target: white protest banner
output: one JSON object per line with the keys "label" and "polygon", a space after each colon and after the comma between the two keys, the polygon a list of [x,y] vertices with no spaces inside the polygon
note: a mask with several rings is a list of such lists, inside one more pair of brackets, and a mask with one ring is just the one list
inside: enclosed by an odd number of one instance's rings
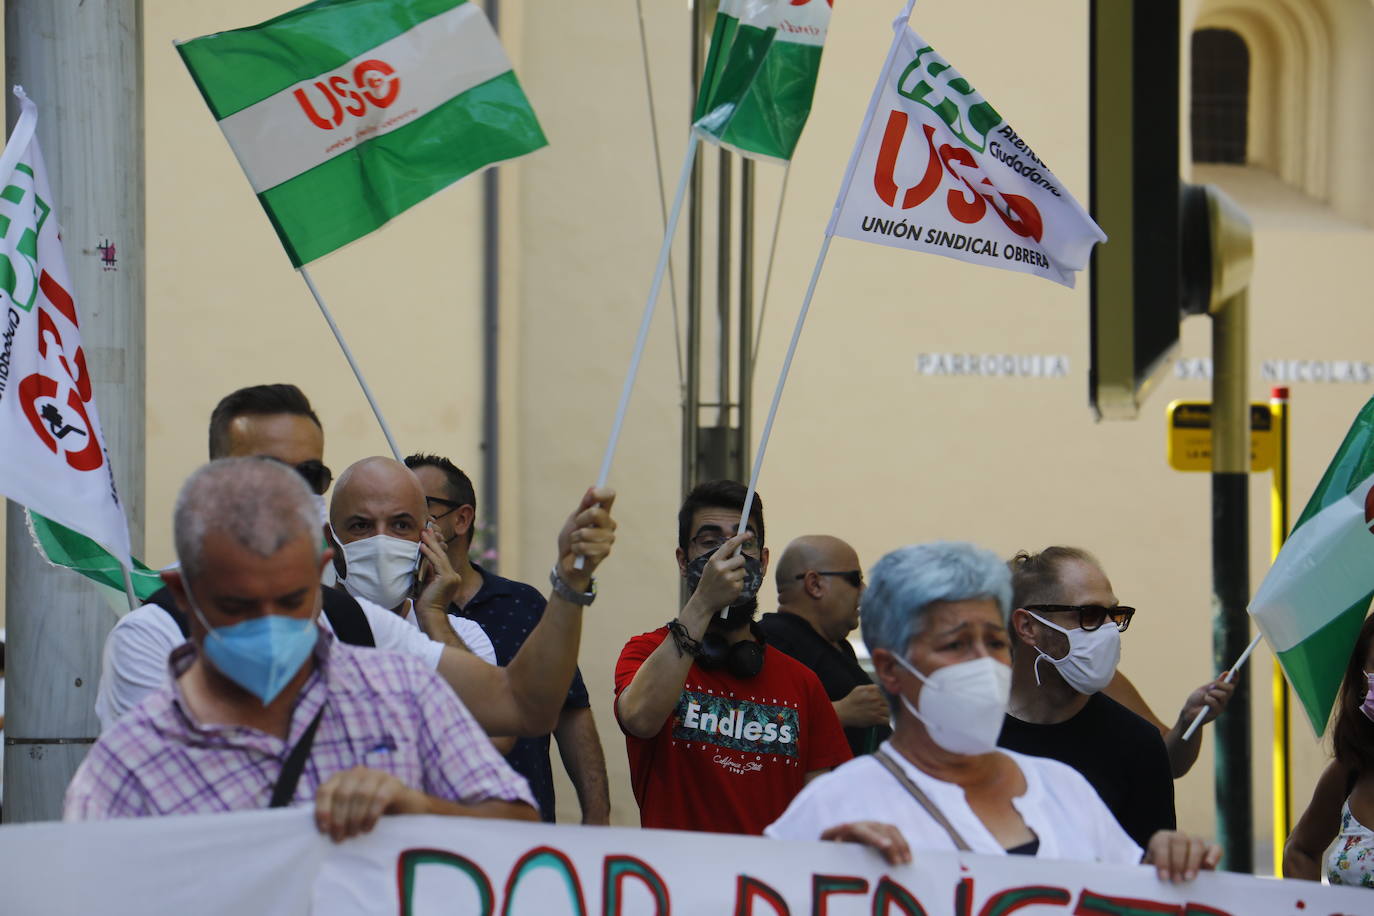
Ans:
{"label": "white protest banner", "polygon": [[91,376],[82,344],[77,307],[65,263],[56,210],[36,135],[37,107],[16,87],[22,113],[0,161],[0,415],[0,494],[96,541],[127,567],[130,561],[129,535],[96,410]]}
{"label": "white protest banner", "polygon": [[888,869],[873,851],[850,844],[806,843],[683,832],[564,826],[441,817],[387,817],[367,836],[335,845],[316,832],[310,811],[294,810],[76,824],[0,826],[0,889],[6,912],[116,916],[164,912],[211,914],[457,914],[517,916],[667,916],[671,913],[749,916],[868,916],[1052,916],[1353,916],[1371,911],[1369,890],[1218,873],[1181,885],[1162,884],[1149,867],[1106,867],[1035,859],[918,852],[915,865]]}

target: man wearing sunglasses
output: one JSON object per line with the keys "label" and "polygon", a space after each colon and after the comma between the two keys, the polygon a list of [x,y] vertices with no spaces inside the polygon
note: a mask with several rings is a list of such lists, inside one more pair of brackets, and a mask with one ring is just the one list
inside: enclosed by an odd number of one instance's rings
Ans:
{"label": "man wearing sunglasses", "polygon": [[1102,692],[1114,676],[1120,656],[1120,639],[1136,611],[1119,603],[1100,565],[1088,552],[1072,547],[1051,547],[1037,554],[1019,553],[1012,559],[1013,609],[1010,622],[1012,645],[1012,682],[1009,709],[998,745],[1017,752],[1056,759],[1077,769],[1096,790],[1122,827],[1143,848],[1156,831],[1176,828],[1173,781],[1168,754],[1159,732],[1148,722]]}
{"label": "man wearing sunglasses", "polygon": [[875,683],[861,667],[847,637],[858,625],[860,598],[865,584],[856,551],[841,539],[823,534],[798,537],[787,546],[777,564],[778,611],[760,618],[760,625],[770,644],[801,662],[817,674],[843,727],[852,752],[857,755],[871,752],[892,733],[889,724],[890,709]]}

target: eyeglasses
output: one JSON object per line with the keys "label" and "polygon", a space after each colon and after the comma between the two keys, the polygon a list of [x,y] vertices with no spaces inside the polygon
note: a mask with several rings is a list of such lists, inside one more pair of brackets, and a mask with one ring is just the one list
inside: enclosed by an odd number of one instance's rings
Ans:
{"label": "eyeglasses", "polygon": [[[708,552],[719,549],[730,537],[718,532],[703,532],[692,538],[690,542],[703,551]],[[742,553],[757,556],[759,549],[759,543],[756,537],[752,535],[743,544],[741,548]]]}
{"label": "eyeglasses", "polygon": [[1024,610],[1046,613],[1077,613],[1081,630],[1092,633],[1109,620],[1114,623],[1121,632],[1126,631],[1135,612],[1135,608],[1121,605],[1106,607],[1094,605],[1078,606],[1051,604],[1030,604],[1022,606]]}
{"label": "eyeglasses", "polygon": [[[863,576],[861,570],[850,570],[846,571],[811,571],[820,576],[833,576],[842,578],[856,589],[862,588],[864,584]],[[796,576],[795,579],[800,580],[804,579],[807,574],[804,573]]]}
{"label": "eyeglasses", "polygon": [[[468,504],[436,497],[431,497],[427,496],[426,500],[428,512],[433,519],[438,520]],[[436,510],[436,506],[447,510],[441,512]]]}

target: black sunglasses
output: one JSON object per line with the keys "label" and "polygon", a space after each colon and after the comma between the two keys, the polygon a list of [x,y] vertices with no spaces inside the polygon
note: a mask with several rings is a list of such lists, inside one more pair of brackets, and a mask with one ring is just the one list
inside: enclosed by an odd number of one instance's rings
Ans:
{"label": "black sunglasses", "polygon": [[[847,571],[814,571],[817,575],[824,576],[833,576],[842,578],[856,589],[862,588],[864,583],[862,572],[861,570],[849,570]],[[798,580],[805,579],[805,573],[794,577]]]}
{"label": "black sunglasses", "polygon": [[1120,605],[1107,607],[1093,605],[1085,606],[1077,606],[1053,604],[1030,604],[1022,606],[1025,610],[1046,613],[1077,613],[1081,630],[1092,633],[1109,620],[1114,623],[1121,632],[1126,631],[1136,610],[1134,607]]}
{"label": "black sunglasses", "polygon": [[320,461],[311,459],[293,466],[295,471],[303,478],[315,494],[322,495],[328,490],[332,482],[332,471]]}
{"label": "black sunglasses", "polygon": [[291,468],[305,481],[313,493],[317,495],[323,495],[329,488],[332,482],[332,471],[320,461],[312,459],[293,465],[271,455],[259,455],[254,457],[264,460],[272,461]]}

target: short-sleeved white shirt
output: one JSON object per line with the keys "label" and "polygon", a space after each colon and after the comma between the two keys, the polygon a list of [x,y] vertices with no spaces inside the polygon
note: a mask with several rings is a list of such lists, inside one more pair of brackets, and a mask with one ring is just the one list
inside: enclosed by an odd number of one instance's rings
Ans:
{"label": "short-sleeved white shirt", "polygon": [[[107,638],[102,655],[102,673],[96,699],[96,712],[103,730],[165,682],[168,675],[168,655],[186,640],[174,619],[158,605],[146,604],[123,616]],[[414,656],[431,669],[437,668],[444,647],[394,613],[368,600],[354,597],[366,615],[377,648]],[[495,655],[489,639],[483,633],[480,641],[464,627],[454,626],[455,631],[476,655],[494,665]],[[321,613],[319,623],[332,632],[327,616]],[[484,641],[486,654],[477,650]],[[450,623],[459,623],[451,616]]]}
{"label": "short-sleeved white shirt", "polygon": [[[808,783],[779,819],[765,829],[764,835],[781,839],[816,840],[829,827],[859,821],[878,821],[896,826],[913,850],[956,851],[953,839],[873,756],[865,754]],[[1011,801],[1040,842],[1037,858],[1129,865],[1139,864],[1143,852],[1128,836],[1089,783],[1075,769],[1057,761],[1000,750],[1018,765],[1028,785],[1025,793]],[[996,855],[1006,852],[968,805],[962,787],[927,776],[888,744],[882,746],[949,821],[975,853]]]}
{"label": "short-sleeved white shirt", "polygon": [[[493,665],[497,664],[494,646],[487,634],[477,622],[449,614],[447,620],[451,628],[472,653],[482,660]],[[419,632],[419,624],[412,603],[403,619]],[[363,599],[358,599],[361,603]]]}

